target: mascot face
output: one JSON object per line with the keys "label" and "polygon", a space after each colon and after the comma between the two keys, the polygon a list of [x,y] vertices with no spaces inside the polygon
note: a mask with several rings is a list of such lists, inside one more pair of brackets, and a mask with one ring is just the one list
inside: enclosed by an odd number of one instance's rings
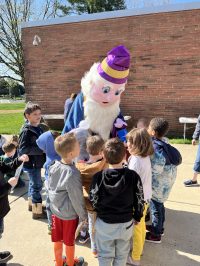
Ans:
{"label": "mascot face", "polygon": [[125,89],[125,84],[115,84],[108,82],[102,80],[104,79],[100,80],[98,84],[93,83],[92,90],[91,88],[90,94],[91,98],[98,103],[103,106],[107,106],[119,101],[120,99],[121,94]]}

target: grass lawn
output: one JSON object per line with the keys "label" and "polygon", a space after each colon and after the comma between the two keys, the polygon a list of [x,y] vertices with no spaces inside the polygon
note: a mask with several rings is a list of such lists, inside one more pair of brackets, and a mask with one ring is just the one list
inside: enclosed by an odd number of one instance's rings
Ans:
{"label": "grass lawn", "polygon": [[10,114],[0,114],[0,134],[19,134],[19,131],[24,122],[23,111],[22,113]]}
{"label": "grass lawn", "polygon": [[25,107],[25,103],[4,103],[0,104],[0,110],[23,110]]}

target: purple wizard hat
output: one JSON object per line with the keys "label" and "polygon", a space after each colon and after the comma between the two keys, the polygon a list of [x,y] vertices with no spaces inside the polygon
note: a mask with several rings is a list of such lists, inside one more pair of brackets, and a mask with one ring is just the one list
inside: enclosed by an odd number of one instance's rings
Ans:
{"label": "purple wizard hat", "polygon": [[115,84],[121,84],[126,83],[128,76],[129,72],[130,58],[130,54],[126,47],[122,45],[115,47],[107,53],[107,57],[99,64],[98,68],[98,72],[100,76],[106,80]]}

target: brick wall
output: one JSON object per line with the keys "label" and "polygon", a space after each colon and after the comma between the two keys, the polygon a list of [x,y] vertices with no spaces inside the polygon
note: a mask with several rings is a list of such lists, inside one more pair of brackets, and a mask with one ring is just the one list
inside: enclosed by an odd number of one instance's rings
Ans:
{"label": "brick wall", "polygon": [[[121,102],[121,108],[124,114],[133,116],[134,122],[141,117],[151,118],[155,116],[165,117],[170,121],[170,134],[181,135],[184,127],[177,122],[180,116],[196,117],[200,112],[200,9],[194,10],[136,16],[75,23],[70,23],[28,28],[23,28],[22,33],[25,62],[25,72],[27,100],[37,101],[42,107],[44,113],[62,113],[65,99],[73,92],[79,92],[81,78],[94,62],[101,60],[112,47],[121,44],[125,45],[130,50],[132,58],[129,80]],[[37,47],[32,45],[34,34],[39,35],[42,41]]]}

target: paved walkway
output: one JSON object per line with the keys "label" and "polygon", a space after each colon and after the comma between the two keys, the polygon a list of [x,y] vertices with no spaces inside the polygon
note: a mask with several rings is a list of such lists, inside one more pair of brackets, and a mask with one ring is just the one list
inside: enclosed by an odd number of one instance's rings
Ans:
{"label": "paved walkway", "polygon": [[[166,216],[165,235],[162,240],[162,244],[156,244],[146,243],[144,253],[142,260],[142,266],[196,266],[200,265],[200,235],[199,231],[200,219],[200,187],[185,188],[182,183],[184,179],[191,176],[193,163],[195,156],[196,148],[189,145],[176,145],[181,152],[183,157],[183,164],[179,167],[177,180],[175,184],[169,199],[166,203]],[[50,237],[47,233],[47,226],[46,221],[36,221],[31,219],[31,213],[27,211],[27,188],[23,189],[17,190],[9,196],[12,209],[9,214],[5,219],[5,232],[0,242],[0,250],[10,250],[14,257],[8,264],[10,266],[53,266],[53,251]],[[92,257],[89,247],[85,246],[77,245],[75,254],[84,256],[89,266],[98,266],[98,261]]]}

